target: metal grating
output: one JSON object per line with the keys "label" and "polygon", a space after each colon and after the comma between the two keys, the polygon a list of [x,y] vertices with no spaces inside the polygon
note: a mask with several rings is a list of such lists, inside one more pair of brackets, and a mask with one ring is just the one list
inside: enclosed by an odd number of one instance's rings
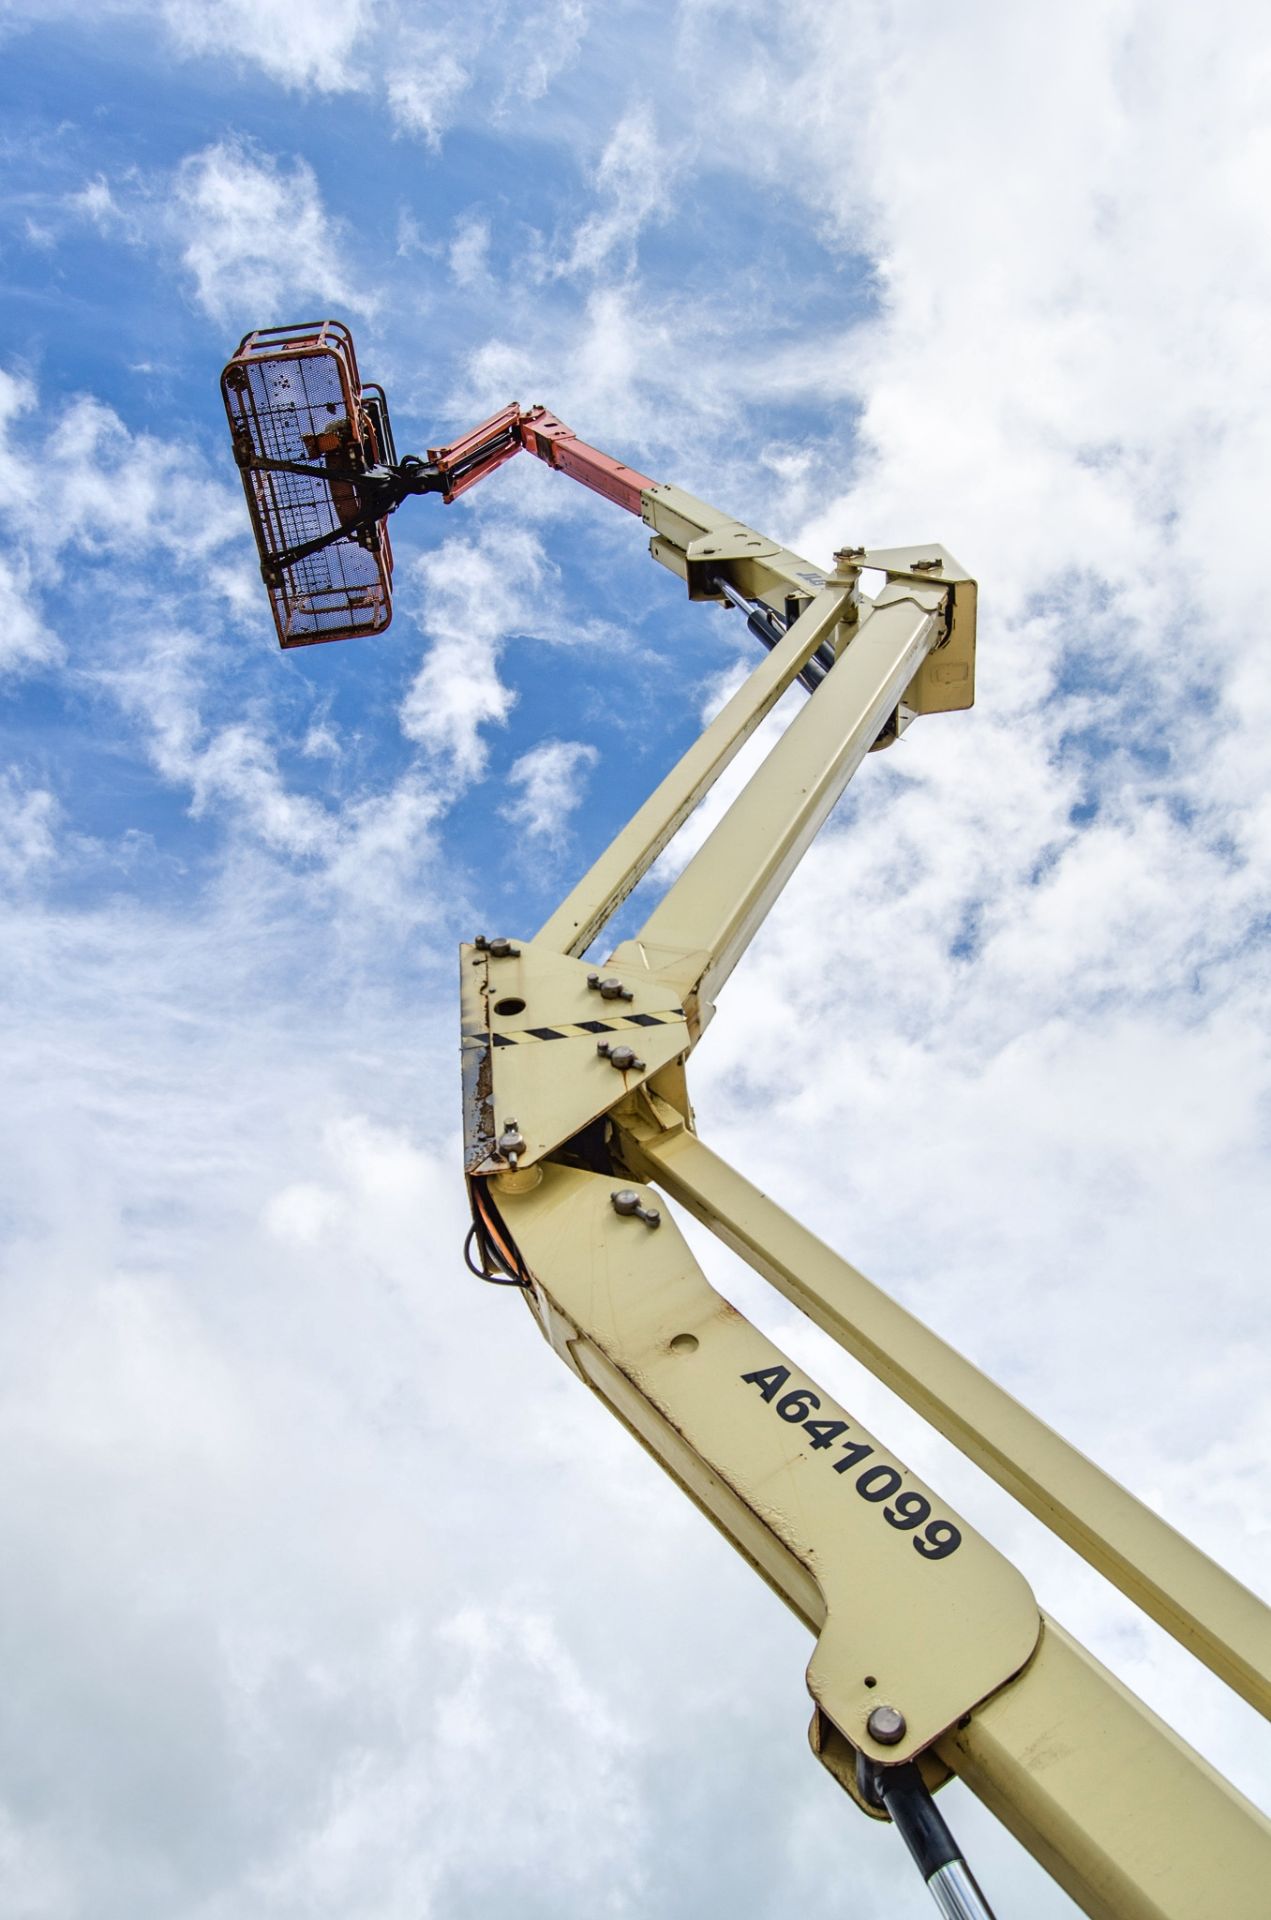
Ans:
{"label": "metal grating", "polygon": [[[288,552],[349,522],[360,512],[356,488],[349,480],[254,469],[244,462],[251,457],[320,466],[330,454],[344,470],[394,457],[386,408],[379,388],[361,388],[351,336],[340,323],[329,321],[310,325],[262,330],[247,335],[222,374],[222,389],[259,552],[266,570]],[[280,643],[284,648],[381,632],[391,620],[392,555],[386,525],[383,521],[291,563],[266,581]]]}

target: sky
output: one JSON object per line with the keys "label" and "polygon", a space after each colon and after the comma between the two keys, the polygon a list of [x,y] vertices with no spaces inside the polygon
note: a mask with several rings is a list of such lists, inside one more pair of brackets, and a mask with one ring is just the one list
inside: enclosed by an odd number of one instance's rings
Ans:
{"label": "sky", "polygon": [[[0,9],[4,173],[0,202],[0,886],[3,890],[0,1476],[0,1885],[12,1920],[437,1920],[457,1915],[925,1914],[930,1903],[895,1833],[863,1819],[806,1751],[805,1633],[548,1351],[518,1299],[464,1273],[455,946],[478,931],[529,936],[754,659],[740,616],[689,604],[631,519],[522,458],[456,504],[410,502],[395,519],[396,619],[382,638],[280,653],[260,584],[218,394],[219,370],[248,328],[335,315],[353,326],[363,373],[387,387],[400,451],[440,445],[509,400],[546,403],[588,440],[827,564],[836,547],[942,541],[981,583],[977,707],[925,720],[865,766],[730,983],[691,1069],[700,1130],[712,1145],[1251,1586],[1268,1585],[1265,1250],[1271,1235],[1271,849],[1264,624],[1271,35],[1261,9],[1077,0],[1067,7],[832,4],[306,0],[8,0]],[[1250,1795],[1271,1779],[1266,1726],[695,1226],[689,1230],[711,1279],[1025,1571],[1041,1603]],[[941,1802],[998,1913],[1058,1920],[1076,1910],[958,1785]]]}

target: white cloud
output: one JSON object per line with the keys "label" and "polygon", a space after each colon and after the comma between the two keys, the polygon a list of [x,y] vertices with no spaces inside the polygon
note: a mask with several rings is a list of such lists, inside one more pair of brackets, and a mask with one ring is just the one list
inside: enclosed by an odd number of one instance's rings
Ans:
{"label": "white cloud", "polygon": [[39,414],[34,387],[0,371],[0,511],[16,543],[1,568],[9,607],[6,635],[10,648],[34,658],[57,658],[62,647],[40,628],[33,589],[56,581],[68,556],[124,559],[143,573],[155,554],[206,563],[230,540],[242,538],[241,511],[235,488],[210,477],[197,448],[130,431],[114,410],[92,396],[78,395],[53,415]]}
{"label": "white cloud", "polygon": [[458,285],[466,288],[480,284],[487,272],[490,241],[490,229],[487,221],[474,215],[465,216],[457,225],[449,249],[449,262],[451,274]]}
{"label": "white cloud", "polygon": [[[340,744],[323,716],[291,732],[262,708],[244,716],[241,686],[248,662],[225,652],[220,635],[226,605],[258,629],[266,619],[258,582],[244,585],[221,553],[228,543],[247,544],[238,487],[211,480],[194,448],[130,431],[114,411],[88,395],[42,415],[31,387],[0,373],[0,419],[8,429],[0,454],[0,511],[11,536],[11,558],[0,563],[0,615],[8,597],[8,667],[67,664],[80,686],[107,697],[139,731],[143,751],[163,780],[186,793],[191,818],[215,820],[241,845],[301,866],[317,889],[358,909],[369,927],[389,916],[405,927],[426,918],[432,908],[422,878],[437,856],[436,827],[446,805],[438,786],[410,766],[379,784],[316,795],[283,764],[292,750],[299,759],[340,761]],[[12,810],[9,861],[32,871],[56,812],[50,795],[37,793]],[[39,623],[30,589],[37,577],[71,595],[66,647]],[[180,586],[155,584],[166,560],[176,561]],[[226,702],[223,674],[237,684]]]}
{"label": "white cloud", "polygon": [[422,9],[406,0],[208,0],[38,0],[6,0],[6,20],[13,28],[57,20],[95,24],[104,17],[149,29],[181,57],[225,65],[233,73],[252,68],[292,92],[324,99],[355,92],[386,102],[396,127],[434,147],[459,117],[505,127],[526,103],[537,103],[578,60],[596,16],[591,0],[551,0],[510,9],[504,0],[432,0],[426,28],[419,25]]}
{"label": "white cloud", "polygon": [[634,265],[634,249],[644,227],[657,217],[665,217],[671,206],[680,161],[672,144],[660,134],[651,107],[644,103],[628,107],[616,124],[596,169],[595,190],[600,206],[580,224],[560,271],[570,274],[594,274],[611,265],[616,254],[619,270]]}
{"label": "white cloud", "polygon": [[542,609],[535,602],[548,569],[540,544],[523,529],[494,526],[472,539],[450,538],[419,561],[416,575],[422,594],[421,624],[432,643],[400,710],[403,732],[435,754],[447,756],[460,779],[475,779],[484,769],[487,751],[480,729],[487,724],[504,725],[516,697],[498,677],[498,658],[509,638],[541,631]]}
{"label": "white cloud", "polygon": [[506,55],[505,94],[530,102],[542,100],[555,80],[576,63],[596,11],[590,0],[550,0],[548,5],[521,11],[519,27]]}
{"label": "white cloud", "polygon": [[[384,100],[399,131],[418,136],[433,150],[459,118],[505,126],[526,104],[540,102],[553,84],[577,62],[596,13],[589,0],[553,0],[509,10],[503,0],[434,0],[425,29],[418,25],[421,9],[403,0],[237,0],[86,0],[7,0],[6,17],[12,26],[109,17],[160,32],[177,55],[238,70],[252,68],[292,92],[326,98],[354,92]],[[92,211],[114,217],[104,182]]]}
{"label": "white cloud", "polygon": [[25,555],[17,554],[11,558],[0,555],[0,670],[8,674],[39,664],[46,664],[60,658],[63,650],[58,637],[45,626],[33,594],[33,569]]}
{"label": "white cloud", "polygon": [[79,396],[51,417],[40,414],[32,385],[0,370],[0,517],[7,529],[10,547],[0,562],[0,660],[8,672],[101,658],[101,625],[117,611],[110,598],[120,587],[105,583],[88,619],[80,609],[59,615],[60,634],[49,626],[41,601],[62,583],[68,562],[112,558],[131,563],[139,579],[154,574],[156,554],[204,564],[230,539],[241,538],[241,513],[232,488],[211,479],[197,450],[129,431],[114,411],[90,396]]}
{"label": "white cloud", "polygon": [[334,1194],[313,1182],[305,1181],[288,1186],[273,1197],[266,1208],[265,1221],[268,1232],[285,1243],[290,1242],[308,1246],[316,1245],[334,1226],[340,1217],[341,1203]]}
{"label": "white cloud", "polygon": [[338,734],[325,720],[315,720],[308,730],[299,750],[307,757],[338,760],[342,750]]}
{"label": "white cloud", "polygon": [[251,62],[286,86],[329,93],[353,90],[365,83],[356,60],[375,12],[367,0],[224,0],[163,0],[160,15],[183,53]]}
{"label": "white cloud", "polygon": [[59,416],[44,446],[55,505],[45,530],[31,533],[35,545],[64,549],[71,544],[89,553],[124,554],[141,564],[148,550],[157,546],[182,559],[205,559],[241,532],[240,513],[233,486],[209,477],[203,459],[193,448],[161,442],[150,434],[128,432],[114,410],[87,395],[72,402]]}
{"label": "white cloud", "polygon": [[172,777],[188,779],[192,789],[191,809],[196,818],[216,800],[231,800],[248,815],[266,845],[295,857],[311,856],[322,850],[333,824],[324,806],[289,789],[280,774],[273,745],[247,724],[231,724],[216,731],[207,741],[184,761],[174,755],[164,763]]}
{"label": "white cloud", "polygon": [[386,77],[386,91],[390,112],[396,125],[403,131],[421,136],[429,147],[436,151],[472,76],[458,55],[465,36],[435,32],[404,32]]}
{"label": "white cloud", "polygon": [[578,741],[547,740],[519,757],[510,768],[507,780],[521,791],[501,809],[505,817],[535,838],[559,842],[567,836],[570,818],[583,800],[588,772],[600,759],[596,747]]}
{"label": "white cloud", "polygon": [[55,797],[48,789],[35,787],[25,781],[16,767],[0,770],[0,873],[11,885],[20,881],[52,862],[56,851],[55,831],[61,810]]}
{"label": "white cloud", "polygon": [[[164,779],[188,793],[191,817],[213,819],[255,848],[264,849],[309,874],[319,896],[328,894],[348,913],[360,916],[368,933],[390,919],[403,930],[428,920],[434,908],[426,877],[438,855],[437,830],[448,800],[437,784],[410,767],[383,786],[336,797],[303,792],[282,766],[285,737],[265,720],[208,720],[203,707],[215,704],[214,661],[206,646],[190,635],[166,629],[132,634],[128,662],[101,668],[94,677],[127,714],[141,722],[149,756]],[[306,755],[307,733],[294,743],[298,754]]]}
{"label": "white cloud", "polygon": [[314,172],[300,157],[288,166],[238,140],[218,142],[184,159],[172,190],[183,264],[192,277],[198,302],[216,321],[245,324],[285,305],[314,300],[325,307],[364,313],[375,307],[377,295],[357,278],[350,253],[351,238],[342,224],[327,214]]}
{"label": "white cloud", "polygon": [[431,922],[436,904],[424,880],[439,857],[439,828],[450,801],[441,785],[411,768],[384,790],[354,797],[343,807],[338,838],[328,861],[328,878],[338,895],[406,925]]}
{"label": "white cloud", "polygon": [[69,1910],[73,1896],[73,1879],[60,1857],[56,1835],[37,1832],[6,1808],[0,1808],[0,1874],[12,1900],[17,1920],[57,1920]]}
{"label": "white cloud", "polygon": [[[0,367],[0,425],[7,431],[24,415],[29,414],[36,405],[37,395],[35,387],[29,379]],[[11,503],[21,492],[21,477],[14,472],[11,460],[7,455],[0,465],[0,499]]]}
{"label": "white cloud", "polygon": [[[137,924],[133,914],[94,929],[96,967],[120,1002],[108,1030],[55,959],[66,930],[47,929],[3,1027],[14,1086],[26,1087],[40,1058],[21,1022],[37,995],[58,1047],[38,1073],[67,1116],[55,1141],[40,1138],[9,1108],[0,1145],[22,1198],[24,1310],[7,1295],[2,1438],[15,1471],[0,1496],[0,1523],[25,1572],[3,1598],[3,1626],[31,1649],[10,1689],[0,1764],[34,1757],[9,1851],[32,1909],[56,1861],[71,1910],[158,1917],[193,1888],[209,1915],[446,1914],[472,1897],[504,1911],[533,1883],[550,1897],[621,1915],[637,1911],[647,1881],[671,1876],[646,1838],[686,1711],[703,1759],[718,1741],[719,1715],[695,1671],[700,1632],[661,1651],[669,1719],[595,1615],[581,1580],[572,1598],[557,1576],[579,1491],[600,1500],[582,1554],[641,1582],[690,1579],[715,1543],[673,1507],[667,1533],[650,1469],[556,1369],[515,1302],[461,1277],[462,1203],[449,1170],[453,1144],[377,1124],[341,1099],[356,1083],[378,1103],[398,1071],[400,1024],[356,1022],[362,1059],[328,1045],[332,1019],[347,1033],[323,968],[268,985],[277,951],[233,939],[229,925]],[[426,1015],[427,1044],[400,1085],[434,1109],[451,1086],[450,1053]],[[766,1599],[739,1577],[711,1606],[712,1633],[740,1601],[745,1617]],[[770,1688],[752,1678],[747,1705],[722,1701],[732,1727]],[[118,1212],[126,1189],[146,1219],[142,1234]],[[658,1637],[637,1621],[631,1644],[653,1657]],[[495,1501],[474,1524],[473,1477]],[[730,1762],[710,1769],[744,1795]],[[77,1200],[49,1219],[72,1180]]]}
{"label": "white cloud", "polygon": [[367,316],[379,304],[379,292],[365,283],[358,269],[359,244],[347,224],[327,212],[314,170],[302,156],[286,161],[237,135],[230,135],[186,156],[168,176],[132,168],[112,182],[101,174],[61,203],[75,219],[89,221],[104,235],[178,259],[199,306],[221,325],[258,323],[261,312],[308,304]]}
{"label": "white cloud", "polygon": [[[414,563],[412,584],[418,620],[430,644],[398,712],[403,734],[444,767],[449,795],[485,774],[490,751],[485,729],[507,726],[518,696],[500,675],[500,662],[513,644],[534,650],[535,671],[556,671],[541,665],[541,647],[579,647],[618,652],[630,645],[628,634],[608,624],[575,616],[537,534],[515,520],[492,516],[473,535],[449,537]],[[568,756],[569,766],[551,754],[527,755],[513,781],[525,789],[512,811],[523,824],[534,820],[533,832],[545,831],[535,795],[549,796],[545,782],[559,779],[561,801],[593,751],[579,743],[554,743],[554,754]]]}
{"label": "white cloud", "polygon": [[98,174],[76,193],[68,197],[67,204],[72,211],[88,219],[102,232],[108,234],[119,229],[129,232],[131,221],[116,200],[111,187],[104,175]]}
{"label": "white cloud", "polygon": [[[482,1888],[490,1899],[518,1884],[564,1882],[616,1916],[635,1912],[641,1889],[642,1812],[628,1780],[629,1733],[615,1723],[603,1695],[583,1682],[550,1616],[508,1607],[468,1607],[441,1621],[429,1639],[408,1631],[380,1654],[386,1683],[394,1666],[408,1725],[431,1713],[428,1737],[392,1753],[349,1755],[312,1827],[298,1833],[280,1860],[261,1876],[258,1891],[265,1913],[360,1911],[412,1918],[445,1913],[454,1884]],[[517,1776],[509,1764],[510,1751],[537,1753],[533,1798],[509,1791]],[[420,1685],[420,1667],[434,1670],[436,1693]],[[418,1845],[421,1822],[431,1841],[422,1859]],[[591,1764],[579,1769],[584,1751],[591,1751]],[[376,1856],[368,1878],[368,1849]]]}

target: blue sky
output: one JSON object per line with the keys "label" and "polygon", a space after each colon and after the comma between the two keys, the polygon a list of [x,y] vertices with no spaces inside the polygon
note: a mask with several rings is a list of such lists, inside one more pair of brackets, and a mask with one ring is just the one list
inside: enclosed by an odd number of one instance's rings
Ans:
{"label": "blue sky", "polygon": [[[547,1352],[517,1304],[463,1276],[453,948],[479,928],[529,935],[753,658],[738,617],[689,605],[632,520],[523,458],[452,508],[414,501],[395,517],[396,621],[382,640],[278,652],[225,437],[218,372],[247,328],[334,313],[353,325],[363,372],[387,385],[400,450],[425,451],[511,399],[548,404],[586,438],[825,561],[839,544],[942,540],[981,581],[975,712],[927,721],[867,765],[734,979],[693,1067],[702,1130],[712,1143],[1252,1585],[1265,1581],[1265,1342],[1271,876],[1260,570],[1266,474],[1265,28],[1250,9],[1216,39],[1185,6],[999,10],[857,5],[394,5],[294,0],[18,0],[0,12],[5,91],[0,382],[0,846],[6,1071],[0,1420],[14,1473],[0,1492],[10,1693],[0,1727],[0,1868],[22,1920],[785,1910],[845,1887],[862,1917],[925,1912],[925,1895],[894,1837],[861,1820],[803,1749],[805,1638]],[[699,1236],[711,1278],[1023,1566],[1043,1602],[1250,1793],[1268,1776],[1265,1729],[856,1368]],[[1074,1912],[965,1793],[948,1806],[1002,1912]],[[684,837],[697,845],[752,756]]]}

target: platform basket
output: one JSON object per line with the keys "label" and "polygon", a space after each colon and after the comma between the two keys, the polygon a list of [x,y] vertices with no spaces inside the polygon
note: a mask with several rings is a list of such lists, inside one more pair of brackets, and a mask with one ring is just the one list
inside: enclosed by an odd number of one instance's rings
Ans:
{"label": "platform basket", "polygon": [[392,553],[384,521],[278,569],[279,557],[357,517],[356,488],[348,481],[253,469],[244,462],[250,457],[317,465],[330,453],[343,470],[395,458],[382,391],[361,385],[351,335],[339,322],[258,330],[247,335],[222,373],[222,390],[258,548],[265,572],[280,645],[287,648],[381,632],[391,620]]}

